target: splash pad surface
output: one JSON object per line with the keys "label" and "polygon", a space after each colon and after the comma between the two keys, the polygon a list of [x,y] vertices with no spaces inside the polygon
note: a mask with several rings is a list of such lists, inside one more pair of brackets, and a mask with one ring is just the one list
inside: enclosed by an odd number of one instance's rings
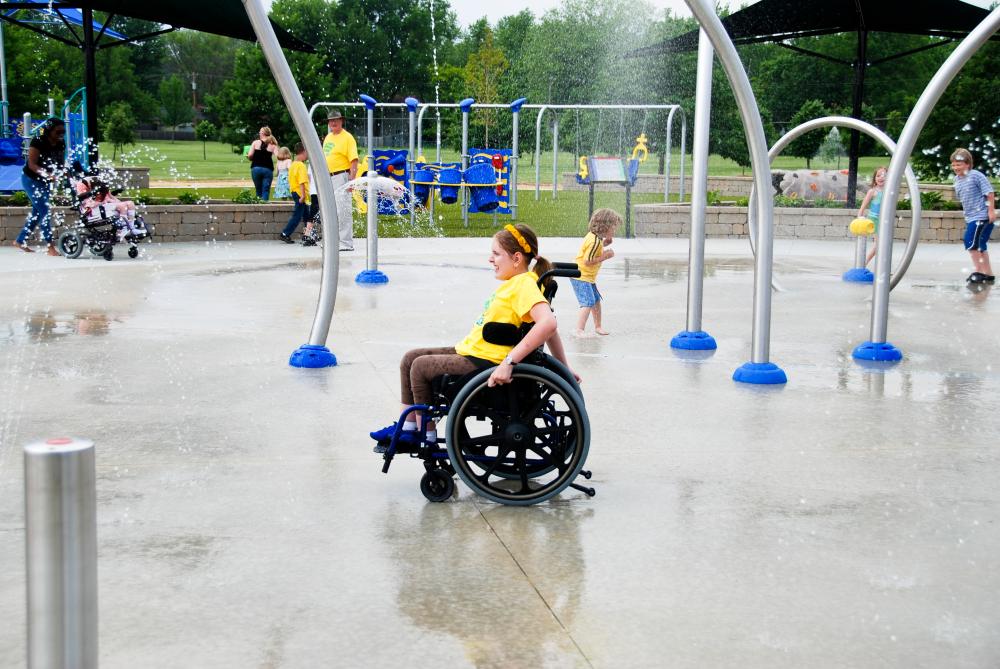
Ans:
{"label": "splash pad surface", "polygon": [[[305,370],[287,367],[287,355],[309,332],[321,268],[318,250],[267,243],[148,245],[137,261],[65,260],[0,248],[0,529],[0,615],[0,666],[24,665],[24,554],[21,446],[36,439],[71,434],[96,441],[102,667],[172,667],[181,652],[191,666],[322,666],[335,656],[343,666],[395,666],[412,657],[458,667],[779,666],[988,666],[997,655],[1000,536],[997,524],[1000,427],[991,403],[1000,391],[1000,295],[965,287],[967,256],[957,245],[920,247],[910,272],[892,295],[888,338],[905,353],[902,364],[864,368],[851,359],[851,350],[868,337],[871,288],[842,283],[840,275],[853,254],[850,242],[776,241],[775,277],[786,290],[774,296],[771,357],[789,374],[784,388],[748,387],[729,378],[749,352],[752,272],[744,240],[707,240],[704,326],[718,341],[718,351],[674,355],[668,341],[684,324],[687,246],[676,240],[615,240],[617,255],[599,274],[608,337],[572,337],[577,308],[570,285],[562,285],[554,304],[571,362],[583,378],[593,432],[590,458],[597,498],[569,491],[550,503],[520,510],[487,503],[464,488],[447,504],[428,504],[418,491],[420,464],[399,459],[385,477],[366,433],[391,421],[398,403],[398,359],[409,347],[450,344],[465,335],[496,283],[488,269],[486,239],[384,239],[379,257],[394,283],[370,288],[348,280],[364,267],[363,252],[342,253],[340,291],[328,345],[339,359],[335,369]],[[573,260],[579,239],[543,239],[542,248],[552,260]]]}

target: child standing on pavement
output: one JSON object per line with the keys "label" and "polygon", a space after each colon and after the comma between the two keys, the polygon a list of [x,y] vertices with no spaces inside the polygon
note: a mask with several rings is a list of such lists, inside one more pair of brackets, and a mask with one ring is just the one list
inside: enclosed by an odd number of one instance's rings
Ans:
{"label": "child standing on pavement", "polygon": [[571,280],[580,308],[575,334],[584,337],[587,320],[593,315],[594,331],[599,335],[609,334],[602,326],[601,295],[596,286],[596,278],[601,264],[615,255],[614,251],[604,249],[612,244],[614,231],[622,222],[621,216],[612,209],[602,208],[594,212],[590,220],[587,233],[576,258],[581,274],[580,278]]}
{"label": "child standing on pavement", "polygon": [[966,280],[970,283],[994,283],[995,279],[987,251],[987,246],[996,218],[994,189],[987,178],[980,171],[973,169],[972,155],[966,148],[955,149],[951,156],[951,168],[955,174],[954,187],[956,195],[961,202],[967,226],[964,238],[965,248],[969,253],[973,263],[973,272]]}
{"label": "child standing on pavement", "polygon": [[294,243],[291,236],[308,212],[310,204],[309,193],[309,177],[306,162],[306,151],[302,144],[298,142],[295,146],[295,160],[289,166],[288,183],[294,205],[293,212],[286,226],[279,236],[280,240],[287,244]]}
{"label": "child standing on pavement", "polygon": [[865,267],[869,264],[876,253],[879,219],[887,168],[880,165],[873,174],[869,189],[858,211],[858,218],[867,218],[874,222],[874,234],[872,246],[868,252],[865,262]]}
{"label": "child standing on pavement", "polygon": [[292,163],[292,154],[287,147],[281,147],[276,151],[277,165],[277,175],[273,197],[276,199],[287,199],[291,197],[289,181],[289,170]]}

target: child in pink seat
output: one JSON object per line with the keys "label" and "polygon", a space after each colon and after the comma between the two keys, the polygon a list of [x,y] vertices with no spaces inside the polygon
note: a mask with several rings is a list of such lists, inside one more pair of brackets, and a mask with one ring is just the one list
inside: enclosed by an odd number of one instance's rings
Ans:
{"label": "child in pink seat", "polygon": [[107,185],[96,177],[86,177],[77,181],[76,191],[79,196],[86,196],[80,204],[80,211],[88,221],[104,218],[114,219],[120,240],[128,234],[138,237],[145,236],[145,230],[136,226],[136,210],[133,200],[121,200],[111,193]]}

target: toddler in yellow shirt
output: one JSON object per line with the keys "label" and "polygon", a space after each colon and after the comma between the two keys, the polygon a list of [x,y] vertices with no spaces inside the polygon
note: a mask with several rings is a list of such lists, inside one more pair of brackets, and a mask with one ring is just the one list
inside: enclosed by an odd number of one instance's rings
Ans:
{"label": "toddler in yellow shirt", "polygon": [[588,230],[575,260],[581,272],[580,278],[571,280],[580,308],[575,331],[576,336],[585,336],[585,328],[588,319],[593,316],[594,330],[599,335],[609,334],[602,326],[601,295],[597,288],[596,280],[601,264],[615,255],[614,251],[605,248],[613,243],[613,233],[622,221],[621,216],[612,209],[602,208],[594,212],[589,223]]}

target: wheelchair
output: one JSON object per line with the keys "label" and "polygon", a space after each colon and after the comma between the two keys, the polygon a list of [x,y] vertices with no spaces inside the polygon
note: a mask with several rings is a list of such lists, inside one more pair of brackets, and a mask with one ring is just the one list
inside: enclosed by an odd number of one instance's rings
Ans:
{"label": "wheelchair", "polygon": [[[134,259],[139,255],[138,243],[152,240],[152,229],[144,221],[142,216],[137,214],[134,224],[135,232],[130,231],[120,239],[117,230],[127,226],[124,220],[111,206],[99,205],[87,212],[82,204],[92,194],[88,189],[76,194],[78,221],[60,235],[57,241],[57,249],[65,258],[72,259],[80,258],[85,247],[95,256],[100,256],[109,262],[114,258],[114,247],[120,241],[128,244],[127,257]],[[121,190],[108,191],[116,196]]]}
{"label": "wheelchair", "polygon": [[[383,473],[387,473],[395,456],[404,454],[422,461],[425,471],[420,482],[421,493],[431,502],[445,502],[456,492],[455,475],[480,496],[498,503],[517,506],[532,505],[554,497],[569,487],[593,497],[597,491],[576,482],[578,475],[590,480],[591,472],[583,469],[590,447],[590,426],[581,389],[569,368],[539,348],[514,367],[511,383],[491,388],[487,385],[494,365],[461,376],[445,375],[433,379],[433,404],[408,407],[400,415],[395,433],[375,448],[384,455]],[[516,345],[532,324],[518,328],[512,324],[487,323],[483,333],[486,340],[499,345]],[[401,441],[402,424],[417,410],[423,414],[418,443]],[[580,277],[576,263],[554,263],[553,269],[539,277],[540,288],[548,276]],[[435,421],[438,433],[444,436],[428,442],[426,424]],[[557,287],[554,281],[551,288],[542,289],[550,304]]]}

